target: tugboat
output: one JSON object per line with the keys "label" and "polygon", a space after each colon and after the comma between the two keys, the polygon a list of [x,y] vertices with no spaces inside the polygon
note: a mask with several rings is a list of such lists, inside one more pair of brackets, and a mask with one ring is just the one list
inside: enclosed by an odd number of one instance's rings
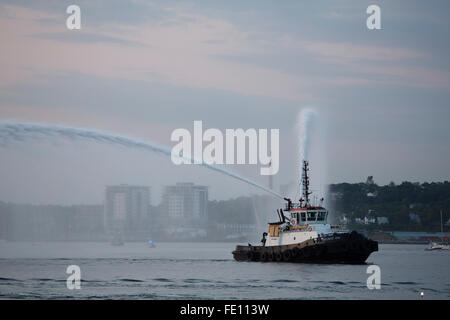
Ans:
{"label": "tugboat", "polygon": [[[232,253],[235,260],[241,261],[280,262],[316,263],[364,264],[371,253],[378,250],[378,242],[367,238],[363,235],[355,231],[350,232],[339,226],[327,224],[328,212],[322,205],[311,205],[309,199],[309,166],[308,161],[304,160],[302,170],[303,197],[298,203],[294,203],[288,198],[283,199],[287,201],[285,209],[276,210],[280,221],[269,223],[268,233],[263,232],[262,245],[258,246],[246,245],[248,246],[238,245]],[[286,217],[285,212],[291,217]]]}

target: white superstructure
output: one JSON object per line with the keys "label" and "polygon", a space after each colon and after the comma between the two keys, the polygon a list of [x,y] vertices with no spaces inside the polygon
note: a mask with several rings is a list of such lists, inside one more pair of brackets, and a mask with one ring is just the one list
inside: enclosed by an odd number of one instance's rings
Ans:
{"label": "white superstructure", "polygon": [[341,233],[346,232],[338,226],[333,226],[327,223],[328,213],[326,209],[320,206],[316,207],[307,206],[303,207],[298,204],[294,205],[289,202],[286,209],[290,214],[290,218],[285,217],[282,210],[279,212],[280,216],[280,222],[269,224],[269,232],[264,246],[276,246],[300,243],[307,240],[328,236],[334,233]]}

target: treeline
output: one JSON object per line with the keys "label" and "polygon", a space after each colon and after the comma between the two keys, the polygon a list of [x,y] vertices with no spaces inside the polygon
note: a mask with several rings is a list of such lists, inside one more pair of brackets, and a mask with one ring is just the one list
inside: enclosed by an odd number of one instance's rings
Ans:
{"label": "treeline", "polygon": [[[416,231],[420,230],[427,231],[440,231],[440,212],[442,209],[444,226],[450,216],[450,182],[446,181],[442,182],[422,183],[403,182],[397,185],[392,182],[388,185],[380,186],[373,182],[373,177],[369,177],[365,183],[347,183],[333,184],[329,186],[329,193],[328,197],[331,208],[339,217],[344,214],[353,222],[355,218],[362,218],[366,216],[379,217],[387,217],[390,223],[382,226],[383,229]],[[410,213],[416,214],[419,218],[420,222],[410,219]],[[380,226],[371,226],[374,228],[380,228]]]}

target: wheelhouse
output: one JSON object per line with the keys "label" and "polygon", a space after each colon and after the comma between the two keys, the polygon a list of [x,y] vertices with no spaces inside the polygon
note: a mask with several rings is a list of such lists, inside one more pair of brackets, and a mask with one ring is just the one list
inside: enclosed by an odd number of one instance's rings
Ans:
{"label": "wheelhouse", "polygon": [[302,207],[304,208],[292,209],[289,211],[291,216],[291,221],[290,221],[292,225],[296,225],[319,224],[326,224],[327,222],[328,211],[322,207]]}

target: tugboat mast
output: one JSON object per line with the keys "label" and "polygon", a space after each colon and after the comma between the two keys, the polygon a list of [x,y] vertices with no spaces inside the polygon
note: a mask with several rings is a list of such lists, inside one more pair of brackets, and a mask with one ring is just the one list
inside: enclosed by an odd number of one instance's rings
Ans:
{"label": "tugboat mast", "polygon": [[302,173],[303,196],[303,198],[304,202],[305,200],[305,207],[307,207],[310,205],[309,200],[309,195],[312,193],[310,192],[309,191],[309,178],[308,174],[309,168],[309,164],[307,160],[303,160]]}

